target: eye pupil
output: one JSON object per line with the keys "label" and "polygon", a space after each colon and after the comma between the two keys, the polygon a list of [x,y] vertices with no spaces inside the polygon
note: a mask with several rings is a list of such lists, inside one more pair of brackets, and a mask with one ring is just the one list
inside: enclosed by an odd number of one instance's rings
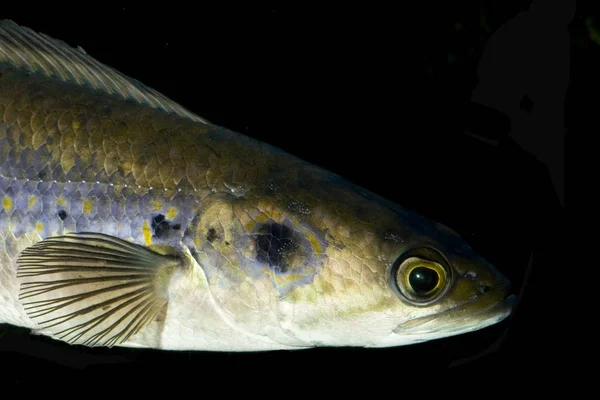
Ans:
{"label": "eye pupil", "polygon": [[418,294],[424,294],[434,289],[437,285],[439,281],[438,273],[434,270],[426,267],[417,267],[410,272],[409,278],[409,282],[412,289]]}

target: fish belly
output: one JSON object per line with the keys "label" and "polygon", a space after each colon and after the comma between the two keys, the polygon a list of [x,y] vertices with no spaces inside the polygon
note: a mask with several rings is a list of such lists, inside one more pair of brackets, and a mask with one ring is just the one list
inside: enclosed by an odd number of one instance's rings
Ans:
{"label": "fish belly", "polygon": [[[30,328],[35,328],[36,324],[29,318],[18,299],[19,287],[19,283],[17,282],[15,252],[32,244],[32,240],[28,236],[23,236],[18,240],[3,228],[0,232],[0,323],[5,323]],[[0,212],[0,224],[5,225],[7,221],[3,214]]]}

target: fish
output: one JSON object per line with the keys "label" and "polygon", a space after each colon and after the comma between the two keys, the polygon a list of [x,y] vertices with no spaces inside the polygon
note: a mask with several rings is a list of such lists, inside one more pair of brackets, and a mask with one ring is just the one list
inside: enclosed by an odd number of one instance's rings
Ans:
{"label": "fish", "polygon": [[451,228],[405,208],[340,176],[273,146],[208,121],[151,88],[94,59],[83,50],[8,20],[0,20],[0,323],[14,325],[74,346],[146,348],[177,351],[247,352],[335,347],[383,348],[409,345],[476,331],[501,322],[511,315],[516,301],[509,280]]}

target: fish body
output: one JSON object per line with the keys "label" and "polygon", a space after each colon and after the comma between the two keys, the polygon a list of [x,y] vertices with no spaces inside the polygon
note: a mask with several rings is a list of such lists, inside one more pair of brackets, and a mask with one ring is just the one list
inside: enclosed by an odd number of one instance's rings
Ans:
{"label": "fish body", "polygon": [[173,350],[252,351],[330,346],[383,347],[405,345],[473,331],[501,321],[512,312],[508,281],[451,229],[409,211],[334,174],[269,145],[210,123],[147,87],[94,60],[84,52],[8,21],[0,21],[0,278],[0,321],[74,344],[155,348]]}

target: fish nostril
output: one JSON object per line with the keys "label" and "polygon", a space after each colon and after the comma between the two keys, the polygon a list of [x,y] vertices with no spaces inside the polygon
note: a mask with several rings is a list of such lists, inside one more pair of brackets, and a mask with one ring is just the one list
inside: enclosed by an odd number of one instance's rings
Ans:
{"label": "fish nostril", "polygon": [[482,294],[485,294],[491,291],[492,289],[491,285],[481,284],[477,286],[479,290]]}
{"label": "fish nostril", "polygon": [[464,277],[469,279],[474,280],[478,277],[478,274],[476,272],[472,271],[468,271],[463,275]]}

